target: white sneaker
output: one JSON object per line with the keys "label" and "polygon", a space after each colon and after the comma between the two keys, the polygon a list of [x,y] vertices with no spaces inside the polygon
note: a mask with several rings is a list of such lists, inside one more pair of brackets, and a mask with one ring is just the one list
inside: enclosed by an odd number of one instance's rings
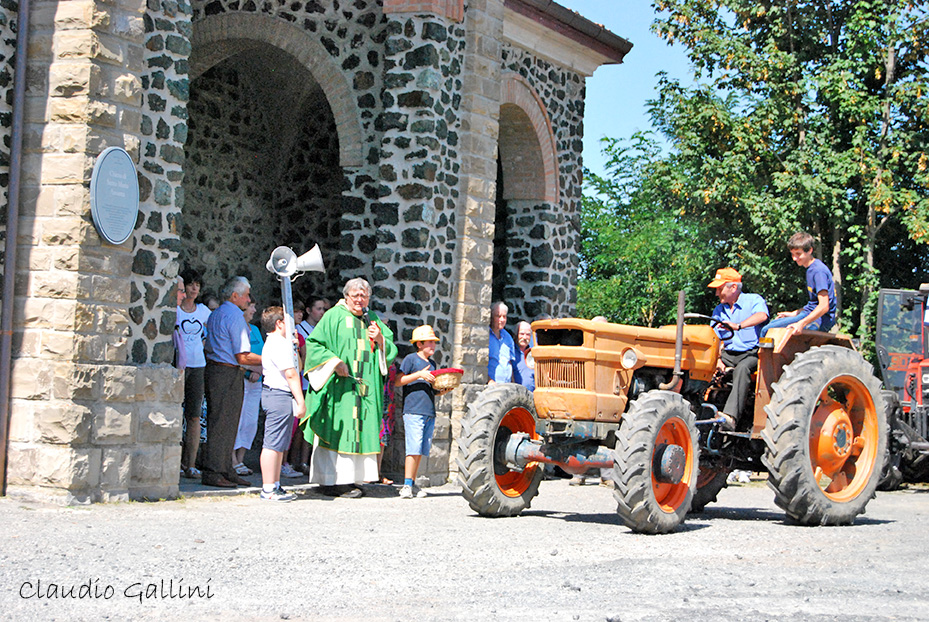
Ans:
{"label": "white sneaker", "polygon": [[412,495],[418,498],[424,498],[428,496],[428,495],[425,491],[414,484],[412,488]]}
{"label": "white sneaker", "polygon": [[296,478],[303,477],[303,474],[296,470],[289,464],[286,463],[282,465],[281,472],[281,477],[292,478]]}
{"label": "white sneaker", "polygon": [[399,495],[400,498],[407,499],[413,498],[414,495],[411,486],[405,485],[401,489]]}

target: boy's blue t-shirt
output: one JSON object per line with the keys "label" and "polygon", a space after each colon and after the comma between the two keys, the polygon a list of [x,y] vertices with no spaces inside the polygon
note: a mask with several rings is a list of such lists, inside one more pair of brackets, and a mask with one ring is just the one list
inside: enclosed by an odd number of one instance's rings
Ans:
{"label": "boy's blue t-shirt", "polygon": [[[404,414],[415,414],[427,416],[435,416],[434,389],[429,383],[423,380],[417,380],[404,386],[404,397],[403,410]],[[400,372],[405,375],[418,372],[426,368],[432,371],[437,369],[434,359],[425,360],[416,353],[411,353],[404,358],[400,366]]]}
{"label": "boy's blue t-shirt", "polygon": [[806,278],[809,301],[803,309],[809,311],[815,309],[818,303],[818,292],[826,290],[828,294],[829,304],[828,310],[821,319],[821,325],[834,325],[836,317],[836,297],[833,277],[828,267],[820,259],[814,259],[806,271]]}

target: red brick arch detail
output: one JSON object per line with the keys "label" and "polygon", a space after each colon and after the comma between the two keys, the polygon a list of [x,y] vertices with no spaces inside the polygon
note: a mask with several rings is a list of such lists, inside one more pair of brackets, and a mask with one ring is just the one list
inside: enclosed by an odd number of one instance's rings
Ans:
{"label": "red brick arch detail", "polygon": [[340,165],[344,167],[359,167],[364,163],[361,118],[356,97],[348,80],[322,45],[309,34],[297,27],[263,15],[233,13],[207,17],[193,23],[191,63],[189,77],[193,80],[207,70],[228,57],[261,44],[265,44],[278,48],[298,60],[321,86],[335,119],[339,139]]}
{"label": "red brick arch detail", "polygon": [[510,104],[518,107],[526,114],[535,131],[541,158],[544,192],[543,197],[536,197],[548,203],[557,204],[559,200],[559,184],[557,146],[551,122],[543,101],[525,78],[515,72],[504,72],[502,76],[502,90],[501,105]]}

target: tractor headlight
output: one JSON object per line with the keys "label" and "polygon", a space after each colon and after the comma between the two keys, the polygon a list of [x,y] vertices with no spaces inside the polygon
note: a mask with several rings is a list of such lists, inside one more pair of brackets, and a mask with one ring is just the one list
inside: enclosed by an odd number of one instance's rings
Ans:
{"label": "tractor headlight", "polygon": [[929,373],[924,373],[922,376],[922,391],[924,396],[929,400]]}
{"label": "tractor headlight", "polygon": [[622,354],[621,363],[624,369],[633,369],[638,362],[638,356],[636,352],[633,348],[627,348]]}

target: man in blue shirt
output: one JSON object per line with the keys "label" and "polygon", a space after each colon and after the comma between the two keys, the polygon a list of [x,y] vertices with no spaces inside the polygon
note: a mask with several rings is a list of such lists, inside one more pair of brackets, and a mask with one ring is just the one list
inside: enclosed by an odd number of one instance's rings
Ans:
{"label": "man in blue shirt", "polygon": [[250,283],[243,277],[233,277],[227,281],[221,292],[225,302],[211,314],[207,323],[205,347],[206,366],[205,371],[205,384],[207,404],[207,424],[209,439],[204,460],[201,480],[204,485],[228,488],[239,486],[251,486],[250,482],[236,473],[233,467],[232,458],[244,393],[244,365],[262,366],[261,354],[251,353],[250,333],[244,317],[244,311],[250,303]]}
{"label": "man in blue shirt", "polygon": [[495,302],[491,307],[491,319],[489,341],[488,384],[494,384],[498,382],[512,382],[517,359],[514,341],[505,328],[507,320],[508,308],[503,302]]}
{"label": "man in blue shirt", "polygon": [[732,389],[720,416],[726,421],[721,425],[724,429],[735,430],[751,389],[751,375],[758,367],[758,349],[761,326],[768,320],[769,314],[767,304],[760,295],[742,292],[742,277],[735,269],[728,267],[719,270],[707,287],[715,288],[720,302],[713,310],[712,317],[721,322],[714,328],[722,340],[720,356],[717,363],[718,372],[723,372],[729,368],[733,369]]}

